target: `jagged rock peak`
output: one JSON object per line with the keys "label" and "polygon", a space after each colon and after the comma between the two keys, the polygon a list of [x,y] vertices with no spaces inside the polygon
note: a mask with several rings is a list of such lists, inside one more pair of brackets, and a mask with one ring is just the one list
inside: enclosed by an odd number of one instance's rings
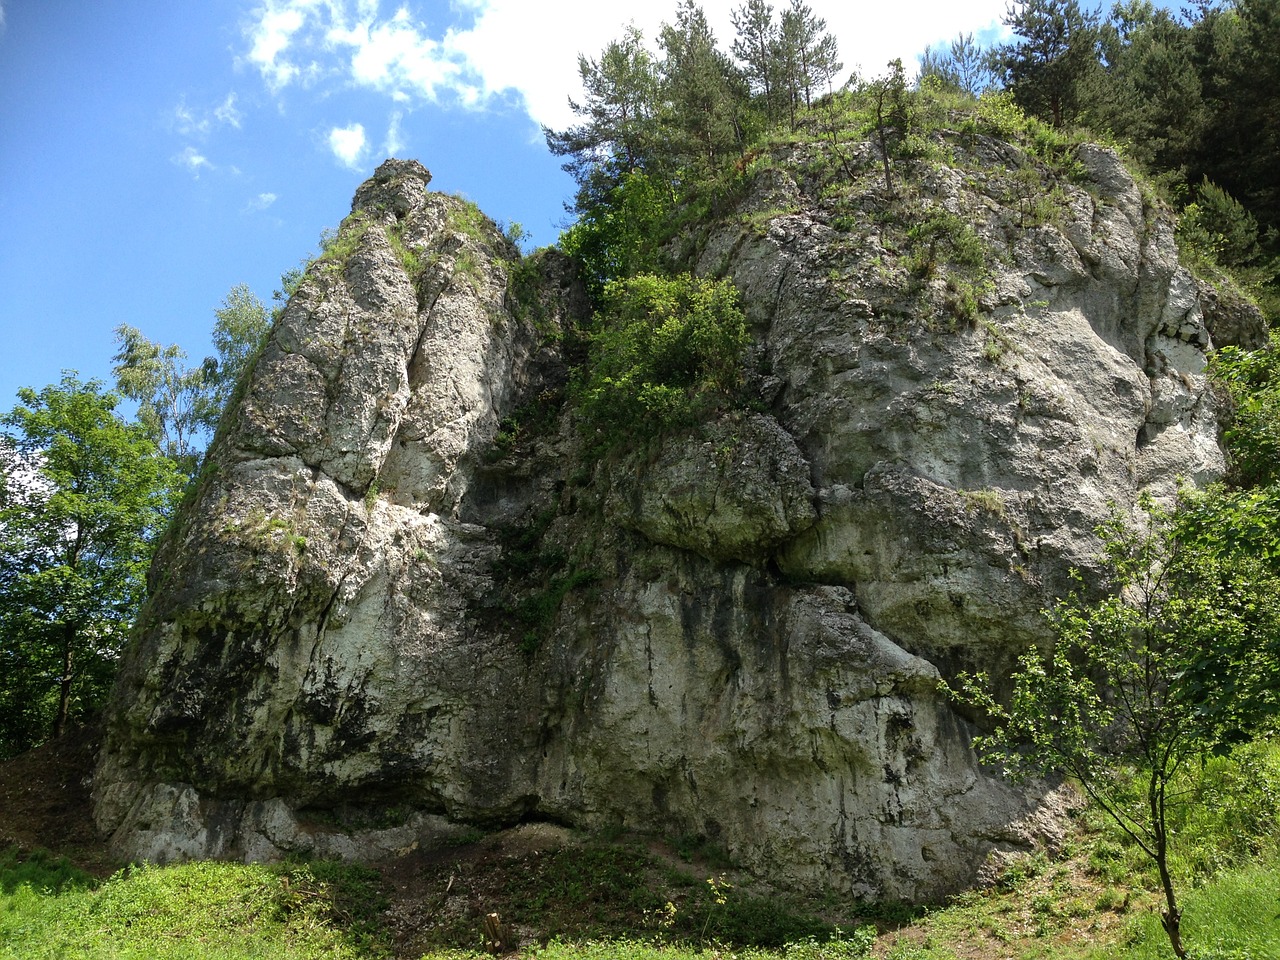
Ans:
{"label": "jagged rock peak", "polygon": [[363,211],[374,213],[391,212],[398,220],[420,209],[426,200],[427,190],[432,178],[431,174],[418,160],[389,158],[377,167],[372,177],[364,182],[356,191],[352,205],[352,213]]}

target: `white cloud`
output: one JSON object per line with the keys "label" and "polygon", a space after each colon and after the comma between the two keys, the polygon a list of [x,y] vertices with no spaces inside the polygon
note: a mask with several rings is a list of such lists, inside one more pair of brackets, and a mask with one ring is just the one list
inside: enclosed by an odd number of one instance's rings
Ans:
{"label": "white cloud", "polygon": [[173,158],[174,162],[187,167],[194,176],[198,178],[201,168],[214,169],[210,161],[193,146],[187,146],[183,151]]}
{"label": "white cloud", "polygon": [[[415,10],[429,9],[421,0],[398,0],[393,7],[374,0],[266,0],[255,12],[246,33],[251,48],[247,56],[273,90],[324,77],[384,94],[399,104],[421,99],[481,109],[502,97],[518,94],[533,121],[560,128],[574,121],[566,101],[581,94],[576,59],[581,52],[593,57],[631,21],[654,43],[661,21],[674,19],[676,2],[604,4],[596,0],[453,0],[452,8],[464,18],[453,25],[425,22]],[[980,33],[997,29],[1006,7],[1005,0],[904,0],[874,8],[841,0],[809,0],[809,5],[839,40],[846,73],[879,74],[891,58],[901,57],[909,70],[926,45],[946,43],[962,31]],[[703,4],[721,47],[727,50],[734,35],[729,11],[742,0],[706,0]]]}
{"label": "white cloud", "polygon": [[3,3],[0,3],[0,30],[3,30],[5,23],[5,13]]}
{"label": "white cloud", "polygon": [[368,143],[363,125],[356,123],[344,128],[333,128],[328,135],[328,143],[331,150],[338,159],[346,166],[352,169],[359,169],[360,162]]}
{"label": "white cloud", "polygon": [[202,136],[208,133],[209,125],[207,118],[198,118],[185,103],[180,103],[174,110],[173,117],[176,130],[181,136]]}
{"label": "white cloud", "polygon": [[212,108],[193,108],[187,105],[185,98],[174,108],[172,116],[173,127],[182,136],[204,139],[216,125],[225,125],[240,129],[243,113],[236,108],[236,94],[232,91],[220,104]]}
{"label": "white cloud", "polygon": [[275,193],[265,192],[259,194],[248,202],[244,208],[246,212],[256,212],[265,210],[277,201],[278,197]]}
{"label": "white cloud", "polygon": [[395,94],[413,92],[435,101],[445,89],[458,89],[461,80],[459,65],[452,60],[442,44],[425,35],[425,26],[412,20],[406,7],[401,7],[389,21],[381,23],[363,20],[350,27],[334,27],[326,35],[327,42],[346,58],[350,77],[356,84]]}
{"label": "white cloud", "polygon": [[404,149],[405,145],[401,131],[402,114],[397,110],[391,117],[383,149],[384,155],[388,157],[395,157]]}
{"label": "white cloud", "polygon": [[235,106],[236,94],[232,91],[219,106],[215,108],[213,112],[215,119],[222,123],[229,125],[237,129],[240,128],[243,115]]}
{"label": "white cloud", "polygon": [[257,66],[274,90],[287,85],[301,73],[299,67],[290,61],[281,59],[281,55],[291,43],[295,34],[303,27],[309,9],[316,5],[310,0],[268,0],[267,4],[255,14],[256,22],[248,32],[253,43],[247,58]]}

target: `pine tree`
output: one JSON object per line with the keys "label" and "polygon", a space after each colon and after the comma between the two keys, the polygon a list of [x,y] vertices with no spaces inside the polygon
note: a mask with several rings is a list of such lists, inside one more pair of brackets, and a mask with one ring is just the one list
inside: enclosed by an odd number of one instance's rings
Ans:
{"label": "pine tree", "polygon": [[958,91],[967,92],[975,98],[995,84],[995,78],[992,73],[989,53],[981,49],[975,41],[972,33],[962,33],[952,40],[948,48],[935,52],[928,46],[921,58],[920,77],[934,76],[945,86]]}
{"label": "pine tree", "polygon": [[569,106],[584,122],[563,131],[542,128],[551,153],[570,158],[563,167],[579,182],[578,211],[584,210],[619,184],[625,173],[650,166],[658,139],[657,120],[659,79],[656,65],[638,29],[628,25],[622,39],[610,42],[597,60],[579,56],[579,71],[586,96],[581,103],[570,99]]}
{"label": "pine tree", "polygon": [[741,73],[716,46],[714,36],[702,9],[691,0],[683,0],[677,9],[675,25],[664,24],[659,38],[665,56],[661,64],[662,96],[665,112],[664,123],[668,144],[680,165],[689,165],[696,179],[709,176],[740,150],[745,138],[742,113],[748,99],[747,85]]}
{"label": "pine tree", "polygon": [[843,65],[838,58],[838,46],[834,37],[826,32],[826,20],[814,16],[812,10],[801,0],[791,0],[790,7],[782,13],[779,48],[777,59],[783,72],[783,84],[788,94],[790,119],[794,128],[796,111],[802,102],[806,108],[811,107],[814,96],[830,84]]}
{"label": "pine tree", "polygon": [[781,119],[784,105],[778,95],[779,78],[778,47],[780,39],[778,26],[773,16],[773,7],[760,0],[748,0],[730,14],[737,33],[731,51],[743,65],[743,72],[754,96],[761,107],[761,111],[771,123]]}
{"label": "pine tree", "polygon": [[1076,122],[1080,112],[1082,87],[1091,71],[1099,68],[1097,49],[1099,38],[1096,14],[1083,14],[1076,0],[1023,0],[1009,9],[1003,21],[1021,40],[1004,46],[996,52],[996,61],[1005,83],[1024,110],[1059,127]]}
{"label": "pine tree", "polygon": [[1244,203],[1263,227],[1280,231],[1280,183],[1276,159],[1280,154],[1280,44],[1280,5],[1273,0],[1237,0],[1228,7],[1206,9],[1196,28],[1202,58],[1201,77],[1208,109],[1207,130],[1195,146],[1188,171],[1193,182],[1206,175]]}

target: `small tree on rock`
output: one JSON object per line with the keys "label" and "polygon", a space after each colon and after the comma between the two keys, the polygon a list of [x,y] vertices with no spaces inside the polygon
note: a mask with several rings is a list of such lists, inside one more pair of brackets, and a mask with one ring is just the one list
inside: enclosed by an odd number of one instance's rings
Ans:
{"label": "small tree on rock", "polygon": [[[1280,492],[1265,490],[1239,494],[1185,495],[1174,512],[1144,499],[1142,522],[1136,527],[1117,516],[1099,530],[1105,546],[1106,596],[1094,600],[1082,586],[1050,612],[1057,640],[1048,654],[1034,649],[1021,659],[1008,704],[995,700],[987,677],[962,677],[961,700],[984,708],[994,720],[994,731],[975,742],[986,759],[1002,763],[1013,778],[1068,773],[1154,863],[1165,900],[1162,923],[1177,957],[1187,956],[1181,934],[1181,912],[1170,867],[1170,812],[1187,798],[1173,787],[1177,778],[1195,774],[1197,759],[1224,752],[1269,728],[1280,713],[1280,560],[1273,535],[1280,517]],[[1137,804],[1129,786],[1135,775],[1142,786]]]}

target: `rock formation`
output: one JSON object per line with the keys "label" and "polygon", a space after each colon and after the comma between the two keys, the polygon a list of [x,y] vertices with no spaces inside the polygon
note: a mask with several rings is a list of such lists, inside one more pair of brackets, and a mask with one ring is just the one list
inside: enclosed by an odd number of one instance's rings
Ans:
{"label": "rock formation", "polygon": [[[1224,469],[1204,358],[1211,339],[1198,282],[1178,263],[1171,222],[1106,149],[1079,148],[1079,178],[1059,180],[1052,216],[1028,218],[1011,199],[1012,168],[1036,161],[980,135],[952,143],[958,161],[914,170],[910,217],[891,223],[870,144],[851,149],[843,194],[824,197],[802,145],[748,175],[728,211],[684,236],[686,263],[735,283],[753,331],[747,374],[752,403],[698,426],[600,455],[584,442],[566,386],[574,339],[590,310],[572,264],[554,251],[525,260],[471,204],[427,189],[429,173],[414,161],[387,161],[361,189],[332,249],[309,269],[220,429],[200,481],[165,539],[152,572],[151,598],[122,670],[95,787],[97,821],[123,855],[159,860],[195,856],[270,858],[294,850],[374,860],[468,830],[533,820],[708,837],[745,867],[782,884],[879,898],[930,899],[974,881],[991,853],[1027,846],[1042,827],[1039,792],[1013,789],[974,757],[971,724],[939,690],[939,679],[973,667],[1003,672],[1026,647],[1048,641],[1040,610],[1067,587],[1069,568],[1092,569],[1096,525],[1140,495],[1213,479]],[[963,223],[986,261],[957,268],[954,237],[929,243],[912,221]],[[1236,338],[1254,336],[1255,319],[1213,299]]]}

